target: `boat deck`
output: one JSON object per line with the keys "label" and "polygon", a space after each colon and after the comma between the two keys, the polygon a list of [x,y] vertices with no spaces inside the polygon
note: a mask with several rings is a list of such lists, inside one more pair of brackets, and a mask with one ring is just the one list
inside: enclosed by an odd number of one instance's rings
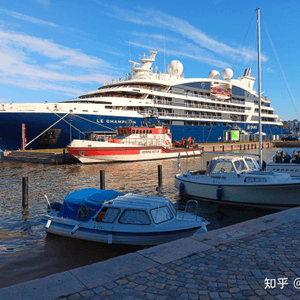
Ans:
{"label": "boat deck", "polygon": [[18,150],[16,151],[3,151],[2,161],[12,161],[36,163],[49,164],[64,164],[79,163],[79,161],[73,156],[64,149],[55,149],[57,150],[49,149],[43,150],[28,150],[22,151]]}

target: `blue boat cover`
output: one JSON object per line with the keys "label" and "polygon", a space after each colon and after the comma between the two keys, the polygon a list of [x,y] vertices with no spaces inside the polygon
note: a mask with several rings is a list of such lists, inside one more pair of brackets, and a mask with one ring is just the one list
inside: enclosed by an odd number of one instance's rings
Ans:
{"label": "blue boat cover", "polygon": [[111,200],[123,194],[113,190],[101,190],[94,188],[85,188],[71,193],[66,196],[63,204],[58,214],[58,217],[68,218],[80,221],[89,221],[100,209],[104,201]]}

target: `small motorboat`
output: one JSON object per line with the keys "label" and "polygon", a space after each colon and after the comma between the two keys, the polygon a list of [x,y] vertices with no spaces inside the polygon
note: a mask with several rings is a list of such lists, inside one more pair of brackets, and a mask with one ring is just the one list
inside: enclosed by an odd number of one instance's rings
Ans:
{"label": "small motorboat", "polygon": [[175,175],[175,185],[178,189],[181,196],[190,196],[204,199],[220,201],[224,203],[242,204],[278,208],[292,207],[300,205],[300,178],[294,178],[285,173],[278,173],[271,171],[261,171],[257,162],[253,157],[243,156],[228,156],[214,157],[210,162],[206,170],[195,170]]}
{"label": "small motorboat", "polygon": [[185,212],[177,211],[169,199],[162,197],[128,193],[124,194],[111,190],[84,189],[67,195],[63,204],[53,209],[51,203],[48,204],[49,210],[42,218],[47,233],[54,234],[109,244],[121,244],[141,246],[153,246],[207,231],[206,225],[210,224],[204,218],[187,212],[187,208],[191,206],[192,202],[196,203],[195,207],[198,212],[198,202],[194,200],[188,201]]}

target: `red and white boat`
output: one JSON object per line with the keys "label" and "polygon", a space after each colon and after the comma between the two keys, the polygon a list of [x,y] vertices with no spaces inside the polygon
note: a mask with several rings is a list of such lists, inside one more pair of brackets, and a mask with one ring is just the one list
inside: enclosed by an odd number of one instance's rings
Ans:
{"label": "red and white boat", "polygon": [[179,152],[181,157],[201,155],[203,149],[199,144],[194,144],[191,138],[176,143],[172,143],[170,128],[169,126],[162,125],[159,123],[153,124],[145,120],[140,127],[130,126],[116,128],[117,134],[111,138],[102,138],[98,140],[98,136],[95,134],[93,140],[80,140],[75,138],[68,147],[69,154],[70,153],[83,163],[125,162],[131,161],[150,160],[171,158],[175,158],[179,156]]}

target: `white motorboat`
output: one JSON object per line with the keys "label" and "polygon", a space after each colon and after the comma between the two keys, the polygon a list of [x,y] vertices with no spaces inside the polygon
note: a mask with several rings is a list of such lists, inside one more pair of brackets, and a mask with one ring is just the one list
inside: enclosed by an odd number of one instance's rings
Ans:
{"label": "white motorboat", "polygon": [[270,171],[286,173],[290,175],[292,177],[300,177],[300,164],[294,163],[279,163],[271,162],[266,164],[266,171]]}
{"label": "white motorboat", "polygon": [[197,170],[187,172],[175,175],[175,186],[179,189],[181,197],[185,195],[194,197],[220,201],[226,203],[243,204],[278,208],[291,207],[300,205],[300,178],[292,178],[289,174],[283,173],[276,173],[272,171],[261,171],[255,159],[249,156],[220,156],[212,159],[209,164],[205,172]]}
{"label": "white motorboat", "polygon": [[292,177],[300,177],[300,170],[299,157],[289,160],[291,161],[287,160],[288,161],[284,162],[282,160],[281,152],[280,154],[278,150],[275,156],[274,155],[273,161],[266,164],[266,170],[269,171],[287,173]]}
{"label": "white motorboat", "polygon": [[145,118],[140,126],[134,126],[133,122],[128,122],[125,127],[116,128],[117,134],[109,138],[98,137],[96,133],[91,140],[83,140],[75,139],[68,147],[68,152],[83,163],[125,162],[134,161],[162,159],[175,158],[179,155],[183,157],[190,156],[198,156],[202,154],[203,148],[198,144],[193,143],[191,138],[176,143],[172,141],[170,126],[162,125],[158,119],[155,123]]}
{"label": "white motorboat", "polygon": [[[201,217],[187,212],[177,212],[169,199],[161,197],[127,193],[126,195],[110,190],[85,189],[68,194],[62,206],[51,210],[43,216],[42,220],[45,224],[46,232],[59,235],[98,242],[113,244],[121,244],[141,246],[153,246],[207,231],[206,226],[209,223]],[[192,204],[188,203],[186,209]],[[198,211],[198,204],[195,200],[197,207]]]}
{"label": "white motorboat", "polygon": [[219,157],[212,159],[204,175],[197,171],[187,172],[183,174],[177,174],[175,177],[175,186],[179,189],[181,196],[185,195],[204,198],[212,200],[217,200],[228,203],[243,204],[261,206],[269,206],[275,208],[291,207],[300,205],[300,178],[295,178],[285,173],[276,173],[272,171],[262,171],[262,145],[261,88],[261,81],[260,36],[260,10],[258,7],[257,13],[258,49],[258,79],[259,129],[259,166],[252,157],[235,156]]}

